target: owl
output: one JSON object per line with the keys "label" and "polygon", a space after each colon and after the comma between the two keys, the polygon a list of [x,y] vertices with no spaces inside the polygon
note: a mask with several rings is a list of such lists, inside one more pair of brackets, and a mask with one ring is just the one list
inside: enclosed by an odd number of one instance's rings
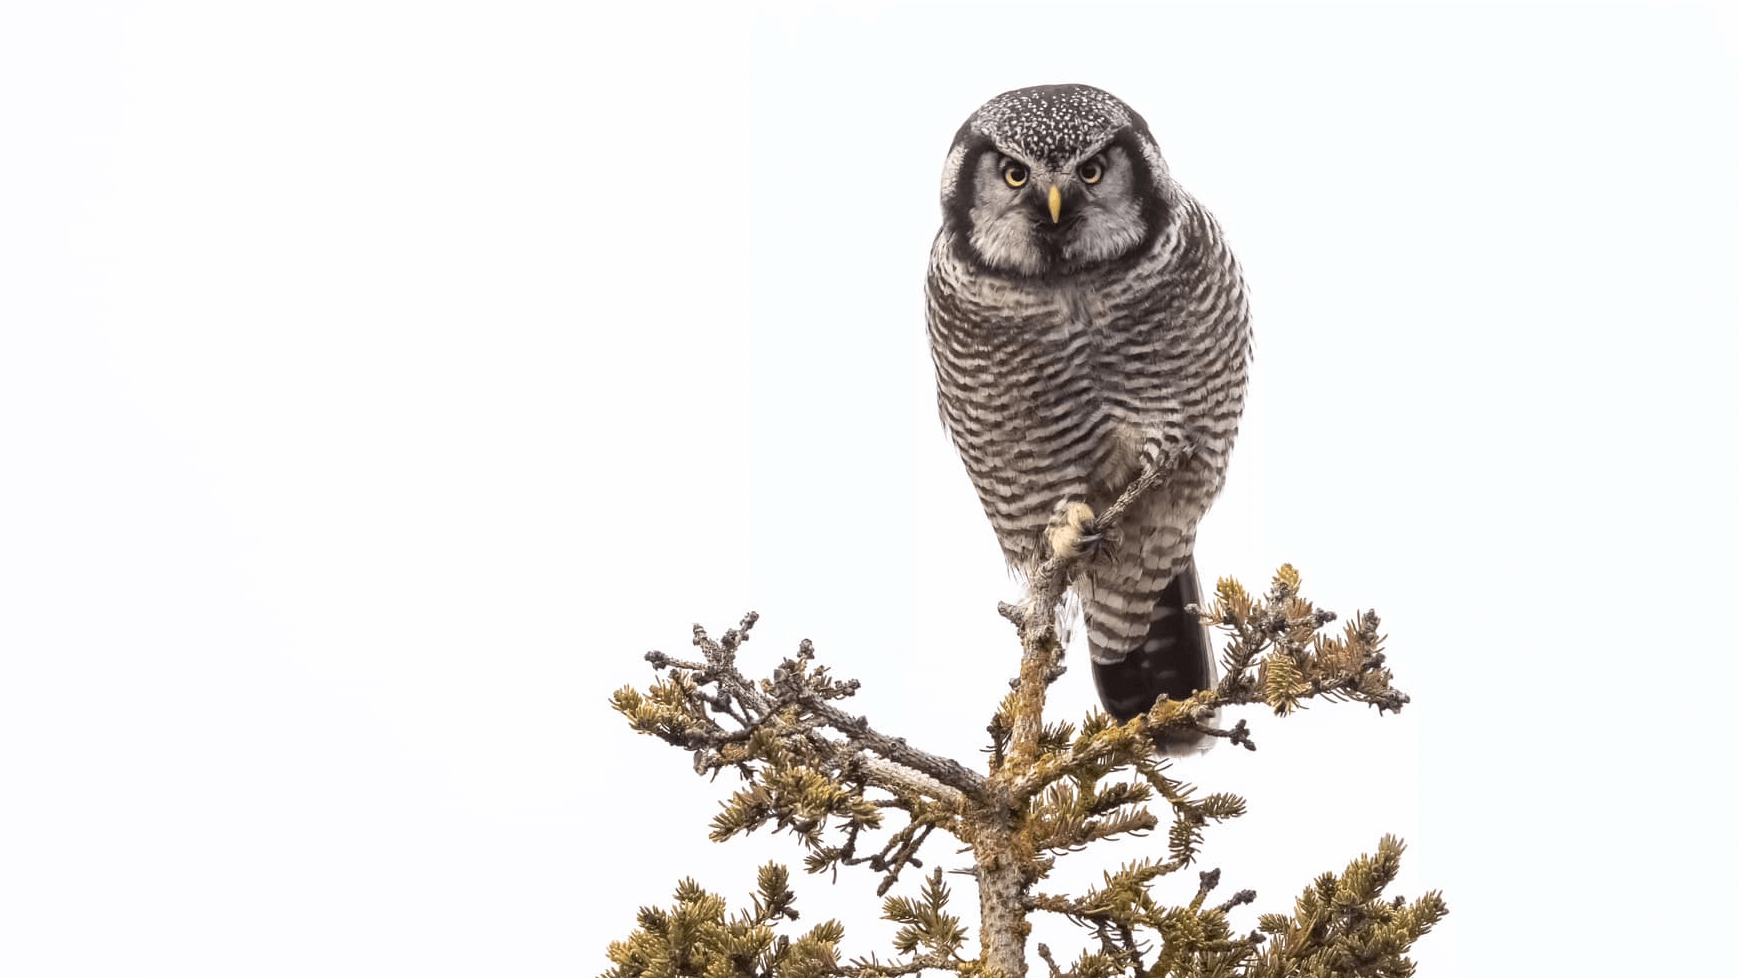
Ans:
{"label": "owl", "polygon": [[[1145,120],[1118,98],[1091,86],[1070,84],[1026,88],[999,95],[978,109],[959,130],[946,160],[941,187],[942,226],[931,251],[926,287],[928,335],[936,372],[940,414],[1012,569],[1030,576],[1052,554],[1095,549],[1076,578],[1095,686],[1106,710],[1122,721],[1147,711],[1160,696],[1183,698],[1216,682],[1216,662],[1204,626],[1184,606],[1201,600],[1193,550],[1198,523],[1222,487],[1244,404],[1252,340],[1246,290],[1240,270],[1211,214],[1174,181]],[[1174,472],[1108,527],[1094,518],[1144,472],[1163,460],[1177,460]],[[1175,750],[1198,746],[1194,738],[1175,738],[1160,745]]]}

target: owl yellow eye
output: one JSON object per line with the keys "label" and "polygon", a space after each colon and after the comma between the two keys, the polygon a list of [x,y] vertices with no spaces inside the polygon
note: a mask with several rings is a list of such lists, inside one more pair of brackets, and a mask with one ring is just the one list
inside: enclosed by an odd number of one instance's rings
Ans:
{"label": "owl yellow eye", "polygon": [[1006,183],[1013,188],[1021,188],[1028,182],[1029,174],[1027,169],[1019,165],[1012,164],[1004,167],[1003,174]]}
{"label": "owl yellow eye", "polygon": [[1088,184],[1094,184],[1100,181],[1104,174],[1104,165],[1096,159],[1082,164],[1078,169],[1078,174],[1083,181]]}

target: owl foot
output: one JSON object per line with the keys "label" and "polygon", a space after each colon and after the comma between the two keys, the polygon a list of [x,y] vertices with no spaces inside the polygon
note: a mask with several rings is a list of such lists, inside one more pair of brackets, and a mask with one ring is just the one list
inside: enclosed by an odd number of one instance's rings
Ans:
{"label": "owl foot", "polygon": [[1107,559],[1117,540],[1116,528],[1100,526],[1091,507],[1079,502],[1072,502],[1059,506],[1048,523],[1046,541],[1052,555],[1070,560],[1086,557],[1091,560]]}

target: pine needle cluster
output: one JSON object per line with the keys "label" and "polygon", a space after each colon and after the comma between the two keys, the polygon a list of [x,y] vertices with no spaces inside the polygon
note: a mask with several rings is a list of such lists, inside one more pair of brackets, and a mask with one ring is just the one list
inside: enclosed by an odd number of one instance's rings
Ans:
{"label": "pine needle cluster", "polygon": [[[1195,609],[1226,635],[1220,684],[1184,700],[1160,700],[1149,713],[1122,724],[1096,710],[1077,723],[1044,721],[1045,690],[1061,672],[1061,646],[1045,600],[1013,614],[1024,646],[1020,675],[989,724],[988,763],[983,774],[888,735],[840,706],[857,691],[857,682],[834,679],[806,640],[765,679],[749,680],[736,660],[757,619],[753,613],[717,641],[696,625],[697,661],[647,655],[664,677],[645,690],[621,688],[612,703],[637,730],[688,750],[698,774],[735,770],[742,782],[712,819],[711,836],[718,841],[765,826],[797,838],[810,874],[863,865],[876,874],[885,918],[900,925],[890,956],[839,960],[843,929],[833,920],[796,937],[777,933],[796,916],[781,868],[765,867],[750,909],[728,917],[723,901],[685,881],[671,910],[642,909],[638,929],[611,947],[609,978],[652,976],[884,976],[935,970],[1013,978],[1027,974],[1031,915],[1055,914],[1083,928],[1085,947],[1065,966],[1043,944],[1032,948],[1054,978],[1334,975],[1407,976],[1414,970],[1408,951],[1448,910],[1436,892],[1410,902],[1384,895],[1398,870],[1402,844],[1386,836],[1376,851],[1314,881],[1288,914],[1266,913],[1242,935],[1233,928],[1233,913],[1256,898],[1248,889],[1210,904],[1220,872],[1202,872],[1194,900],[1170,907],[1153,896],[1157,882],[1196,863],[1208,826],[1245,814],[1245,800],[1230,793],[1201,793],[1176,778],[1156,747],[1159,732],[1190,730],[1256,750],[1244,722],[1218,727],[1223,709],[1254,704],[1284,716],[1314,701],[1353,701],[1396,712],[1409,700],[1393,687],[1375,614],[1363,611],[1337,632],[1325,632],[1337,617],[1300,596],[1298,572],[1284,565],[1260,598],[1230,579],[1219,581],[1211,608]],[[979,888],[977,946],[949,901],[941,866],[922,876],[916,897],[886,896],[905,870],[924,866],[923,845],[940,831],[972,860],[959,870]],[[1079,895],[1050,892],[1045,886],[1059,860],[1113,840],[1147,837],[1165,827],[1163,850],[1142,841],[1140,853]],[[1069,568],[1050,581],[1065,587]]]}
{"label": "pine needle cluster", "polygon": [[628,941],[613,943],[607,955],[615,966],[607,975],[684,976],[727,978],[749,975],[778,975],[790,978],[817,978],[840,974],[836,953],[845,929],[832,919],[794,938],[774,932],[777,924],[798,918],[785,867],[770,863],[760,868],[757,892],[749,909],[728,916],[725,900],[686,878],[676,888],[675,903],[669,910],[642,908],[638,916],[639,927]]}

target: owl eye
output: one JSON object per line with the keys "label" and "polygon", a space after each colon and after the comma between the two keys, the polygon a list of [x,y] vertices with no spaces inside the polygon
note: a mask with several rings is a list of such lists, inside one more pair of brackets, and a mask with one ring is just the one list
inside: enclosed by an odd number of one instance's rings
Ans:
{"label": "owl eye", "polygon": [[1027,169],[1017,164],[1009,164],[1004,167],[1003,174],[1006,183],[1013,188],[1021,188],[1028,182],[1029,174]]}
{"label": "owl eye", "polygon": [[1078,174],[1083,181],[1088,184],[1094,184],[1100,181],[1104,174],[1104,166],[1099,160],[1095,159],[1082,164],[1078,169]]}

